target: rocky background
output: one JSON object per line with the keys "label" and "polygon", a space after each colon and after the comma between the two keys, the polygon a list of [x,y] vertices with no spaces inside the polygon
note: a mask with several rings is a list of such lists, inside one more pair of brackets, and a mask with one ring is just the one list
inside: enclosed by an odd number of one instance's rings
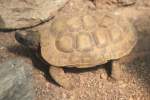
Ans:
{"label": "rocky background", "polygon": [[[0,100],[150,100],[150,44],[149,46],[150,40],[150,0],[90,0],[92,2],[87,2],[88,0],[11,0],[11,2],[8,0],[0,0],[0,30],[1,28],[0,37]],[[69,75],[78,80],[75,84],[76,88],[72,90],[66,90],[56,84],[50,77],[48,73],[48,67],[41,62],[35,57],[34,52],[22,46],[17,43],[14,37],[14,29],[23,28],[32,28],[44,24],[45,21],[51,21],[51,18],[55,16],[63,9],[68,9],[67,6],[78,6],[73,2],[79,1],[82,3],[89,3],[93,9],[97,9],[110,10],[127,18],[128,18],[135,28],[135,30],[138,35],[138,42],[131,54],[119,60],[119,65],[122,69],[122,78],[116,81],[108,80],[104,73],[104,69],[105,65],[102,65],[93,69],[85,70],[68,71],[68,75]]]}

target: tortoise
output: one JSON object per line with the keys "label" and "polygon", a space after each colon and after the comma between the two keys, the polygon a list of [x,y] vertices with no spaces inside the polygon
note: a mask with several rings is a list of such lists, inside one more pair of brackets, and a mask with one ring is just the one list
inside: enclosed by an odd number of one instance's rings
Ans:
{"label": "tortoise", "polygon": [[134,29],[129,21],[125,18],[124,18],[117,14],[111,12],[103,14],[99,12],[93,13],[88,14],[90,13],[84,12],[86,13],[79,14],[73,15],[75,14],[60,14],[57,16],[51,21],[44,24],[39,28],[33,30],[20,31],[16,31],[16,32],[15,36],[17,41],[27,47],[33,49],[37,51],[40,51],[40,53],[38,52],[45,61],[50,64],[49,72],[52,78],[61,86],[67,89],[71,89],[73,87],[73,83],[72,83],[65,73],[63,68],[66,67],[73,68],[71,67],[80,68],[91,68],[102,64],[111,63],[112,61],[112,75],[110,76],[114,77],[117,76],[118,71],[117,67],[113,66],[113,61],[118,61],[116,60],[120,58],[127,55],[131,52],[137,41],[137,37],[135,33]]}

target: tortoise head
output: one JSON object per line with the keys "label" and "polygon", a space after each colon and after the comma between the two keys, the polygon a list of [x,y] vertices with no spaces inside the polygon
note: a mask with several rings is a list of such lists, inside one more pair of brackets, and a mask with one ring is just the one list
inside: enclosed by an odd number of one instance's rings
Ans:
{"label": "tortoise head", "polygon": [[40,34],[38,32],[30,30],[26,31],[16,31],[15,36],[16,40],[21,44],[28,48],[32,49],[33,50],[38,50],[40,46]]}

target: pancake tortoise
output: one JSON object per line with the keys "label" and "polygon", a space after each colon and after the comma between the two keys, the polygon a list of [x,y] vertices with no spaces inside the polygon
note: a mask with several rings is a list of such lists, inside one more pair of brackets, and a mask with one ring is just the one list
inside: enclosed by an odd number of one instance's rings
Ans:
{"label": "pancake tortoise", "polygon": [[95,66],[107,63],[112,62],[112,68],[111,77],[117,75],[119,68],[115,66],[113,66],[113,62],[111,61],[115,61],[120,58],[130,53],[137,41],[137,37],[134,31],[134,29],[127,19],[120,17],[119,15],[110,13],[111,14],[106,14],[102,16],[97,13],[95,14],[83,14],[76,16],[71,16],[63,14],[60,15],[55,17],[52,21],[44,24],[42,28],[23,31],[16,31],[15,37],[18,42],[29,48],[36,50],[38,54],[40,54],[42,59],[46,61],[50,65],[49,72],[52,78],[61,86],[67,89],[71,89],[72,88],[74,83],[71,80],[66,74],[63,69],[64,67],[87,68],[95,67]]}

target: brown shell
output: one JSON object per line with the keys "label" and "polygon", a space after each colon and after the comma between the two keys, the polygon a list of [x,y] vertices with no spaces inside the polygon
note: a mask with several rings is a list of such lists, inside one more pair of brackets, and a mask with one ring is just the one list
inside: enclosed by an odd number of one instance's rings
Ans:
{"label": "brown shell", "polygon": [[99,64],[103,64],[107,62],[108,60],[117,59],[126,55],[130,52],[136,43],[137,39],[136,35],[133,30],[132,26],[124,19],[117,15],[110,14],[108,15],[104,15],[103,17],[99,17],[98,14],[92,15],[87,14],[89,15],[71,16],[66,16],[64,15],[56,17],[47,31],[43,31],[41,34],[41,52],[44,59],[51,64],[57,66],[72,66],[76,67],[81,68],[91,67]]}

